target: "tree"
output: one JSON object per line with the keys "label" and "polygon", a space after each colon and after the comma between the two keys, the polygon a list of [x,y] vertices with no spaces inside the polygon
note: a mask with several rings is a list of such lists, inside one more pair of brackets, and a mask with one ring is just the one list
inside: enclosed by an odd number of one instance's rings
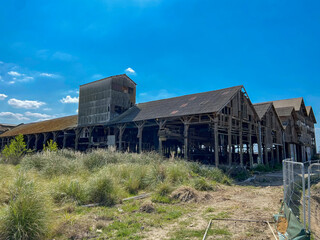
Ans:
{"label": "tree", "polygon": [[54,152],[58,150],[58,146],[56,142],[53,142],[52,138],[50,141],[47,141],[47,145],[46,147],[44,143],[43,146],[43,151],[52,151]]}
{"label": "tree", "polygon": [[26,144],[24,141],[24,139],[23,135],[19,134],[21,135],[16,136],[15,139],[11,140],[10,144],[5,146],[5,147],[2,152],[2,156],[3,156],[5,162],[8,163],[14,164],[18,164],[27,151]]}

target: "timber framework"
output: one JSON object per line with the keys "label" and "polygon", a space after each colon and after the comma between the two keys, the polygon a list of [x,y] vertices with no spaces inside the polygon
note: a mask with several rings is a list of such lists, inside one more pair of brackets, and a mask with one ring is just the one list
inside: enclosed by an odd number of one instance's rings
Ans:
{"label": "timber framework", "polygon": [[64,117],[45,121],[14,126],[8,126],[0,136],[0,147],[2,148],[16,136],[20,134],[24,136],[28,148],[38,151],[42,150],[44,144],[51,139],[56,142],[60,148],[70,148],[82,151],[94,148],[106,148],[114,145],[120,151],[138,152],[149,151],[157,151],[161,154],[168,157],[172,155],[217,166],[220,164],[229,165],[237,164],[243,166],[252,167],[256,164],[272,164],[280,163],[281,159],[290,157],[298,161],[309,161],[316,153],[315,132],[314,125],[316,121],[312,106],[306,106],[302,97],[291,99],[252,104],[244,86],[238,86],[155,101],[136,104],[136,83],[125,74],[106,78],[80,86],[78,115]]}

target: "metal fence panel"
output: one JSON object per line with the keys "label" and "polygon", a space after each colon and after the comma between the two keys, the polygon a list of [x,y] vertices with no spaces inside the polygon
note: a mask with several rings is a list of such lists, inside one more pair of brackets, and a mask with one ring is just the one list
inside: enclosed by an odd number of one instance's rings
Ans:
{"label": "metal fence panel", "polygon": [[308,201],[308,227],[309,231],[313,234],[315,240],[316,239],[320,239],[320,165],[319,161],[315,163],[311,163],[308,168],[308,197],[307,195]]}
{"label": "metal fence panel", "polygon": [[306,205],[305,182],[305,167],[303,163],[299,162],[292,161],[291,159],[283,160],[283,174],[284,196],[284,201],[298,219],[304,226],[305,230],[307,225],[306,218]]}

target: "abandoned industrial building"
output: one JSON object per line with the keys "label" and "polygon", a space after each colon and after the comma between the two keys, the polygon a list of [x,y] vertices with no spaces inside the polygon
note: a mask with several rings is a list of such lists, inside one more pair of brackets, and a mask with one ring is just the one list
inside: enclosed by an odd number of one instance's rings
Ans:
{"label": "abandoned industrial building", "polygon": [[105,148],[113,145],[120,151],[139,152],[155,150],[167,157],[173,154],[176,156],[219,166],[219,164],[229,165],[236,164],[243,166],[251,167],[255,164],[273,164],[278,163],[285,158],[290,157],[298,161],[306,161],[311,159],[316,152],[315,133],[314,125],[316,120],[311,106],[306,107],[303,98],[299,98],[252,104],[244,87],[238,86],[223,89],[160,100],[136,104],[136,83],[124,74],[106,78],[80,86],[78,115],[64,117],[45,121],[13,126],[8,126],[0,136],[0,143],[1,149],[19,134],[23,134],[28,148],[40,151],[45,143],[50,139],[56,142],[60,148],[70,148],[82,151],[94,148]]}

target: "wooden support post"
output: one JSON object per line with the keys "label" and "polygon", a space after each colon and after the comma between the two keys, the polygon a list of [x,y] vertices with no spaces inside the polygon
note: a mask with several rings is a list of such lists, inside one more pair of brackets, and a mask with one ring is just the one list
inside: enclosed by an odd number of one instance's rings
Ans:
{"label": "wooden support post", "polygon": [[215,159],[215,166],[218,167],[219,165],[219,139],[218,135],[219,137],[218,128],[218,118],[216,117],[214,121],[214,141],[215,147],[214,145]]}
{"label": "wooden support post", "polygon": [[274,161],[275,163],[274,158],[274,151],[273,142],[272,140],[271,147],[271,165],[274,165]]}
{"label": "wooden support post", "polygon": [[4,147],[4,143],[5,139],[3,138],[1,138],[1,149],[5,148]]}
{"label": "wooden support post", "polygon": [[35,134],[35,143],[34,148],[36,152],[38,149],[38,145],[39,135],[37,134]]}
{"label": "wooden support post", "polygon": [[164,154],[163,153],[162,140],[160,134],[161,130],[163,130],[167,120],[156,120],[156,122],[159,126],[158,136],[159,138],[159,143],[158,150],[160,155]]}
{"label": "wooden support post", "polygon": [[276,148],[277,164],[281,163],[280,162],[280,158],[279,145],[277,145]]}
{"label": "wooden support post", "polygon": [[122,137],[126,127],[126,124],[122,124],[124,125],[118,125],[119,133],[119,151],[122,151]]}
{"label": "wooden support post", "polygon": [[228,158],[229,166],[233,165],[232,164],[232,136],[231,132],[232,128],[232,115],[229,115],[228,128]]}
{"label": "wooden support post", "polygon": [[27,135],[27,149],[30,149],[30,144],[33,137],[33,135]]}
{"label": "wooden support post", "polygon": [[145,122],[144,121],[140,123],[136,123],[135,121],[135,125],[137,126],[138,130],[137,138],[139,139],[139,153],[142,153],[142,135]]}
{"label": "wooden support post", "polygon": [[82,129],[78,128],[76,128],[75,131],[75,150],[77,151],[79,148],[79,141],[80,135],[82,131]]}
{"label": "wooden support post", "polygon": [[283,159],[284,159],[288,158],[286,156],[286,147],[285,138],[285,134],[283,130],[282,135],[282,139],[283,153]]}
{"label": "wooden support post", "polygon": [[184,123],[184,157],[187,161],[188,157],[188,150],[189,152],[188,145],[188,135],[189,127],[189,123],[185,122]]}
{"label": "wooden support post", "polygon": [[94,129],[94,127],[88,127],[87,129],[89,134],[88,135],[88,147],[90,148],[93,144],[92,133]]}
{"label": "wooden support post", "polygon": [[46,146],[48,138],[49,133],[43,133],[43,138],[44,136],[43,141],[43,146]]}
{"label": "wooden support post", "polygon": [[52,132],[53,136],[53,142],[57,142],[57,137],[58,139],[59,132],[55,131],[56,132]]}
{"label": "wooden support post", "polygon": [[250,123],[249,125],[249,136],[248,134],[249,142],[248,151],[249,151],[250,167],[251,168],[253,168],[253,152],[252,139],[252,135],[251,130],[252,132],[252,127]]}
{"label": "wooden support post", "polygon": [[242,126],[242,120],[240,120],[239,137],[240,153],[240,166],[242,167],[244,166],[243,161],[243,134],[242,129],[243,131]]}
{"label": "wooden support post", "polygon": [[67,132],[63,132],[64,136],[63,137],[63,149],[66,148],[67,136]]}
{"label": "wooden support post", "polygon": [[262,143],[262,136],[261,123],[259,120],[258,127],[258,153],[259,157],[258,160],[258,164],[262,164],[264,163],[263,158]]}

